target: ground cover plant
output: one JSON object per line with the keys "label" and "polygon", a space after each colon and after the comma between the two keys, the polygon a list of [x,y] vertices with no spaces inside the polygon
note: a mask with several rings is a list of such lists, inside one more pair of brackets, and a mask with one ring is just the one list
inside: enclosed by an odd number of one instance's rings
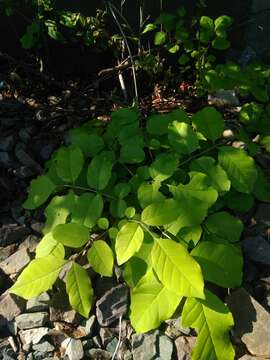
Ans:
{"label": "ground cover plant", "polygon": [[[231,313],[222,300],[216,295],[215,286],[225,289],[239,287],[242,281],[243,258],[239,242],[244,225],[236,214],[248,212],[255,199],[270,201],[270,188],[263,171],[247,151],[231,146],[236,137],[224,138],[223,133],[226,125],[221,114],[214,107],[205,107],[190,118],[181,108],[167,114],[153,114],[144,119],[135,108],[123,108],[112,113],[112,121],[105,127],[100,121],[88,123],[70,132],[70,144],[59,148],[46,165],[44,174],[32,181],[24,208],[31,210],[47,204],[45,210],[46,221],[43,231],[44,236],[36,249],[36,256],[18,277],[10,292],[28,299],[52,288],[58,277],[64,278],[71,306],[83,316],[88,317],[95,298],[88,266],[101,276],[114,276],[116,268],[121,267],[121,279],[131,288],[130,321],[136,332],[145,332],[158,327],[163,321],[172,317],[177,308],[182,308],[182,325],[195,328],[198,334],[197,343],[192,354],[192,359],[234,359],[234,349],[230,340],[230,331],[234,324]],[[260,150],[265,151],[263,142]]]}

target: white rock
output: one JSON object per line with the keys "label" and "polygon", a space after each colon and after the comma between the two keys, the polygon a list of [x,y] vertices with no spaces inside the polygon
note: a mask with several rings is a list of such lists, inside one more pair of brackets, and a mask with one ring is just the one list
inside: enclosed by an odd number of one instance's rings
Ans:
{"label": "white rock", "polygon": [[49,333],[50,329],[46,327],[42,327],[38,328],[25,330],[21,330],[19,333],[21,340],[24,344],[35,344],[39,343],[42,338]]}
{"label": "white rock", "polygon": [[70,360],[79,360],[83,358],[84,354],[82,343],[80,340],[73,339],[71,338],[67,338],[62,342],[61,346],[65,351],[65,355],[67,355],[69,359]]}

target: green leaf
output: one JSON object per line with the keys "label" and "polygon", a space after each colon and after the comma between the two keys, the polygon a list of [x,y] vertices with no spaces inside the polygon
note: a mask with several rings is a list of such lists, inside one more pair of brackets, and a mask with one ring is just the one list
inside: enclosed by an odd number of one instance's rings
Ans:
{"label": "green leaf", "polygon": [[50,178],[45,175],[40,175],[42,176],[39,176],[35,179],[31,181],[31,182],[30,188],[27,200],[23,203],[23,207],[30,210],[34,209],[38,207],[44,203],[48,198],[55,190],[56,189],[56,185],[50,180]]}
{"label": "green leaf", "polygon": [[156,29],[158,27],[154,24],[152,23],[148,23],[150,24],[147,24],[142,32],[142,34],[143,34],[147,33]]}
{"label": "green leaf", "polygon": [[268,136],[264,136],[261,140],[261,144],[265,147],[266,151],[270,153],[270,135],[266,135]]}
{"label": "green leaf", "polygon": [[173,154],[168,153],[164,153],[157,156],[154,161],[151,165],[149,169],[150,175],[154,180],[159,182],[163,181],[172,176],[175,171],[177,170],[178,164],[178,158]]}
{"label": "green leaf", "polygon": [[134,257],[130,258],[128,262],[125,263],[123,274],[123,278],[130,288],[132,288],[136,286],[139,281],[145,274],[147,270],[147,263],[142,259],[138,257],[134,256]]}
{"label": "green leaf", "polygon": [[172,222],[177,219],[179,203],[176,201],[172,199],[166,199],[166,200],[155,203],[153,203],[149,205],[143,210],[142,215],[142,221],[148,225],[152,226],[156,226],[168,224]]}
{"label": "green leaf", "polygon": [[52,234],[56,241],[57,241],[68,247],[75,248],[79,248],[86,244],[90,237],[88,228],[82,225],[81,225],[74,223],[69,223],[65,224],[60,224],[56,226],[53,230]]}
{"label": "green leaf", "polygon": [[161,45],[165,43],[167,39],[167,36],[165,32],[161,31],[160,31],[155,34],[154,43],[156,45]]}
{"label": "green leaf", "polygon": [[145,154],[142,147],[139,145],[135,143],[136,144],[128,144],[121,147],[120,156],[119,160],[121,161],[119,162],[130,164],[139,163],[143,162],[145,158]]}
{"label": "green leaf", "polygon": [[237,247],[231,244],[219,243],[208,241],[203,241],[192,250],[191,254],[200,265],[201,267],[204,279],[224,288],[232,288],[239,287],[242,282],[242,272],[243,262],[241,250]]}
{"label": "green leaf", "polygon": [[65,251],[64,246],[60,243],[57,242],[53,237],[51,233],[48,233],[43,237],[38,245],[37,244],[36,251],[36,258],[46,257],[47,256],[52,254],[53,256],[58,257],[63,260],[65,256]]}
{"label": "green leaf", "polygon": [[159,190],[161,184],[158,182],[154,182],[151,184],[146,184],[144,183],[139,187],[138,192],[138,198],[140,205],[143,209],[149,205],[153,203],[157,203],[166,199],[165,198],[164,196]]}
{"label": "green leaf", "polygon": [[55,160],[56,166],[56,170],[59,177],[63,180],[70,183],[74,183],[79,176],[82,170],[84,162],[84,157],[82,151],[77,147],[73,147],[71,146],[66,148],[63,147],[58,150]]}
{"label": "green leaf", "polygon": [[180,154],[191,154],[191,153],[199,148],[199,144],[197,136],[190,125],[186,123],[182,122],[174,121],[173,122],[168,128],[168,139],[170,144],[174,150]]}
{"label": "green leaf", "polygon": [[176,236],[182,227],[190,227],[199,225],[203,221],[207,214],[208,210],[216,201],[218,197],[218,194],[216,190],[208,185],[208,180],[206,175],[201,173],[195,173],[188,184],[185,185],[181,184],[174,188],[174,193],[173,193],[176,204],[174,204],[174,214],[176,218],[169,224],[166,227],[167,231]]}
{"label": "green leaf", "polygon": [[184,246],[172,240],[164,239],[155,239],[155,244],[152,251],[152,265],[159,279],[166,288],[179,296],[204,298],[204,284],[200,266],[190,255]]}
{"label": "green leaf", "polygon": [[135,216],[136,212],[136,209],[133,207],[128,207],[125,211],[125,216],[130,219],[131,219]]}
{"label": "green leaf", "polygon": [[99,228],[103,230],[107,230],[108,229],[110,224],[109,225],[109,220],[107,218],[103,217],[99,219],[98,220],[97,224]]}
{"label": "green leaf", "polygon": [[131,291],[131,303],[130,307],[131,311],[130,317],[132,326],[133,326],[137,333],[143,333],[156,328],[165,320],[169,319],[174,313],[181,299],[178,295],[169,290],[156,279],[152,271],[149,271],[140,281],[136,288]]}
{"label": "green leaf", "polygon": [[118,218],[122,218],[125,216],[125,212],[127,207],[126,201],[120,198],[116,200],[112,200],[110,204],[110,212],[113,217]]}
{"label": "green leaf", "polygon": [[8,291],[12,293],[22,297],[28,299],[35,297],[48,290],[52,287],[56,280],[64,264],[66,264],[66,260],[61,259],[51,255],[48,256],[32,260],[19,276],[17,280],[13,286]]}
{"label": "green leaf", "polygon": [[183,241],[186,246],[190,246],[194,247],[200,240],[202,234],[202,230],[201,226],[197,225],[199,226],[187,227],[185,227],[181,229],[177,235],[178,238]]}
{"label": "green leaf", "polygon": [[209,42],[214,35],[214,20],[207,16],[202,16],[200,19],[200,25],[199,38],[201,42],[205,44],[209,43]]}
{"label": "green leaf", "polygon": [[230,26],[231,26],[233,22],[233,18],[229,16],[225,15],[222,15],[217,18],[214,23],[215,25],[215,31],[217,35],[221,37],[225,37],[226,33],[226,32]]}
{"label": "green leaf", "polygon": [[75,207],[75,203],[77,196],[72,192],[74,191],[70,191],[67,195],[61,196],[55,196],[51,201],[45,210],[45,215],[47,219],[45,225],[43,229],[43,233],[46,234],[52,231],[55,226],[66,223],[67,218],[71,213]]}
{"label": "green leaf", "polygon": [[190,57],[186,54],[182,54],[178,59],[178,63],[181,65],[185,65],[190,61]]}
{"label": "green leaf", "polygon": [[214,234],[230,242],[239,242],[244,227],[240,219],[233,216],[226,212],[222,211],[222,212],[215,213],[209,216],[206,221],[205,225],[210,233]]}
{"label": "green leaf", "polygon": [[192,122],[196,129],[201,133],[208,139],[212,140],[213,142],[222,136],[224,129],[224,121],[222,116],[215,108],[211,107],[205,107],[204,109],[199,111],[193,115],[192,120]]}
{"label": "green leaf", "polygon": [[81,149],[85,155],[85,156],[89,157],[93,157],[97,155],[104,147],[104,142],[102,138],[96,134],[89,134],[83,129],[78,128],[80,129],[73,129],[71,132],[71,140],[73,145]]}
{"label": "green leaf", "polygon": [[73,309],[74,309],[80,314],[86,318],[88,318],[93,298],[93,291],[91,281],[89,276],[87,272],[83,267],[78,264],[73,262],[71,267],[68,272],[66,278],[66,289],[69,299],[69,301]]}
{"label": "green leaf", "polygon": [[221,37],[217,36],[212,42],[212,46],[214,49],[221,50],[225,50],[229,48],[231,44],[229,40],[223,37]]}
{"label": "green leaf", "polygon": [[123,199],[129,194],[131,190],[131,186],[127,183],[118,183],[114,188],[114,195],[121,199]]}
{"label": "green leaf", "polygon": [[101,195],[97,194],[95,195],[87,193],[84,193],[77,198],[76,203],[72,212],[72,222],[80,224],[90,228],[94,227],[97,221],[102,214],[103,206],[103,200]]}
{"label": "green leaf", "polygon": [[115,160],[114,153],[109,151],[104,151],[98,155],[95,156],[91,162],[88,168],[87,177],[87,182],[90,187],[95,189],[99,191],[104,189],[107,186],[112,174],[112,169]]}
{"label": "green leaf", "polygon": [[242,193],[251,193],[254,187],[256,181],[257,175],[257,171],[255,165],[254,159],[247,155],[245,151],[241,149],[237,149],[229,146],[225,146],[219,149],[218,160],[220,164],[224,169],[227,173],[233,187],[238,191]]}
{"label": "green leaf", "polygon": [[196,345],[192,352],[192,360],[234,360],[235,356],[234,350],[230,340],[229,330],[230,331],[234,324],[233,318],[227,307],[221,302],[221,300],[209,291],[205,289],[205,300],[190,298],[186,300],[183,310],[182,317],[182,326],[195,328],[198,333]]}
{"label": "green leaf", "polygon": [[226,173],[223,169],[219,164],[215,164],[216,162],[214,158],[205,156],[199,158],[195,160],[191,163],[190,168],[193,171],[201,172],[207,175],[210,181],[211,186],[213,186],[218,192],[222,192],[229,191],[231,183]]}
{"label": "green leaf", "polygon": [[168,130],[168,126],[171,120],[170,116],[167,114],[153,114],[155,115],[150,115],[147,119],[146,126],[147,132],[152,135],[163,135],[167,134]]}
{"label": "green leaf", "polygon": [[113,253],[111,249],[105,241],[101,240],[96,240],[98,241],[95,241],[90,249],[87,254],[87,257],[90,264],[93,267],[94,271],[98,273],[103,276],[112,276],[113,274],[114,257]]}
{"label": "green leaf", "polygon": [[[233,211],[244,213],[250,210],[254,203],[254,199],[252,195],[240,193],[232,189],[227,195],[223,197],[225,205],[230,209],[235,210]],[[257,181],[258,181],[259,176],[258,174]],[[255,187],[256,189],[256,184]]]}
{"label": "green leaf", "polygon": [[142,244],[144,237],[144,233],[140,225],[133,222],[129,222],[121,228],[117,235],[116,239],[115,248],[117,259],[118,264],[121,265],[131,258],[136,252],[138,252]]}
{"label": "green leaf", "polygon": [[261,168],[257,166],[257,174],[258,174],[253,191],[255,198],[263,202],[267,202],[270,203],[270,184],[269,180]]}
{"label": "green leaf", "polygon": [[239,118],[242,124],[243,123],[244,124],[247,129],[247,130],[252,132],[257,131],[261,132],[262,126],[262,120],[264,112],[264,108],[263,105],[255,102],[251,102],[243,105],[241,109]]}

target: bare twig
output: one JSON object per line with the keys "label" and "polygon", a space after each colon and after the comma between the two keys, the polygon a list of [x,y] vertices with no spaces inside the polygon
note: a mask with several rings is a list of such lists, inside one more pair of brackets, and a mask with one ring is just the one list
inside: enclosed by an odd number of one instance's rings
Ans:
{"label": "bare twig", "polygon": [[119,333],[118,342],[112,357],[112,360],[114,360],[120,347],[122,342],[121,337],[122,333],[121,335],[122,331],[122,317],[120,314],[119,321]]}

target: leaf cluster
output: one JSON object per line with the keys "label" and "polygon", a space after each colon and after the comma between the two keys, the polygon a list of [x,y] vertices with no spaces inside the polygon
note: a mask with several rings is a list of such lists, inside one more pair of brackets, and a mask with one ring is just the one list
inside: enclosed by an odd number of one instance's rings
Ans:
{"label": "leaf cluster", "polygon": [[93,303],[94,292],[88,266],[101,276],[113,276],[115,262],[122,268],[122,279],[131,289],[130,320],[136,332],[146,332],[159,326],[161,322],[171,317],[181,302],[185,300],[183,310],[183,325],[195,327],[199,335],[192,359],[233,359],[234,351],[229,338],[229,331],[233,324],[232,316],[228,309],[216,295],[209,290],[208,282],[224,288],[235,288],[241,284],[243,259],[239,242],[243,228],[242,222],[236,215],[249,209],[255,198],[269,200],[270,188],[263,171],[247,152],[223,141],[222,136],[225,125],[222,115],[214,108],[206,107],[189,118],[183,110],[179,109],[167,114],[153,114],[143,120],[134,108],[123,108],[112,113],[112,120],[106,128],[93,121],[70,131],[70,144],[59,148],[48,162],[44,174],[31,182],[28,197],[24,204],[25,209],[34,209],[45,204],[46,223],[43,229],[44,236],[36,249],[36,257],[21,273],[10,291],[27,299],[52,288],[62,269],[66,269],[65,283],[71,306],[83,316],[88,317]]}

